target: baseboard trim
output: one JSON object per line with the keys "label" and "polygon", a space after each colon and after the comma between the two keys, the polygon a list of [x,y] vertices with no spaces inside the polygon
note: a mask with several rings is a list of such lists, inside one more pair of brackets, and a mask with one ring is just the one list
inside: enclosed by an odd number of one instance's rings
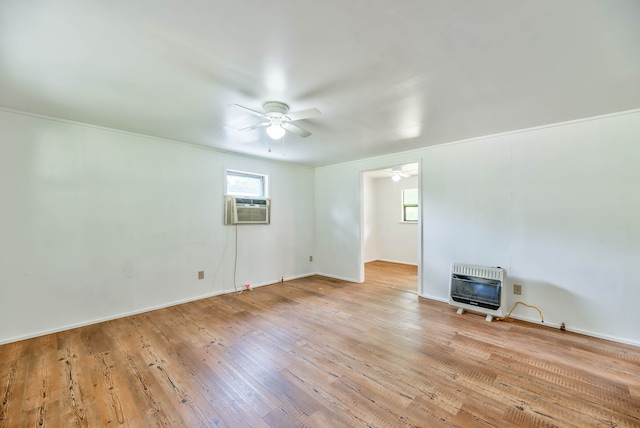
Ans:
{"label": "baseboard trim", "polygon": [[439,297],[427,294],[419,294],[420,297],[444,303],[449,303],[449,301],[448,299],[444,299]]}
{"label": "baseboard trim", "polygon": [[400,261],[388,259],[375,259],[368,262],[364,262],[367,263],[377,261],[392,263],[405,265],[414,266],[418,266],[418,264],[416,263],[412,263],[404,261]]}
{"label": "baseboard trim", "polygon": [[[99,323],[136,315],[208,298],[240,291],[241,290],[229,289],[210,293],[166,304],[151,307],[107,317],[100,318],[84,322],[76,323],[53,329],[7,339],[0,340],[0,345],[2,345],[56,333]],[[589,331],[581,329],[572,329],[566,329],[571,332],[587,336],[640,347],[640,341],[623,338]],[[328,274],[315,272],[287,277],[283,280],[288,281],[317,275],[349,282],[358,283],[358,281],[349,278]],[[553,328],[560,328],[559,324],[548,322],[541,322],[541,320],[517,315],[511,315],[512,318]],[[436,296],[427,294],[417,294],[422,298],[448,304],[450,300]],[[252,284],[252,288],[256,288],[279,283],[283,281],[277,280],[254,284]]]}
{"label": "baseboard trim", "polygon": [[[586,330],[580,329],[566,328],[566,332],[567,331],[579,334],[590,337],[611,341],[613,342],[626,344],[640,347],[640,341],[637,341],[613,336],[594,332]],[[560,329],[560,324],[549,322],[541,322],[541,320],[533,318],[525,317],[517,315],[511,315],[511,318],[517,319],[522,321],[529,322],[548,327]]]}
{"label": "baseboard trim", "polygon": [[[218,291],[165,304],[158,305],[129,312],[121,313],[114,315],[76,323],[70,324],[56,328],[25,335],[0,340],[0,345],[2,345],[52,334],[109,321],[136,315],[183,304],[230,293],[242,292],[240,285],[237,290],[235,288]],[[280,280],[274,280],[251,285],[252,289],[264,286],[276,284],[283,282]],[[285,281],[302,278],[315,275],[315,273],[305,274],[285,277]]]}
{"label": "baseboard trim", "polygon": [[82,322],[70,324],[57,328],[51,329],[7,339],[0,340],[0,345],[6,344],[38,337],[87,326],[131,316],[137,315],[182,304],[230,293],[236,292],[236,290],[232,289],[230,290],[224,290],[206,294],[169,303],[145,308],[129,312],[121,313],[111,316],[104,317]]}
{"label": "baseboard trim", "polygon": [[341,276],[324,273],[319,272],[314,275],[317,275],[326,277],[349,282],[355,283],[359,283],[363,282],[352,278],[342,277]]}
{"label": "baseboard trim", "polygon": [[[611,341],[613,342],[626,344],[640,347],[640,341],[633,340],[589,331],[581,329],[565,329],[568,331],[590,337]],[[560,329],[560,325],[552,322],[543,322],[539,319],[516,315],[511,315],[510,318],[532,323],[552,328]],[[427,294],[421,294],[419,296],[427,299],[449,304],[449,300]]]}

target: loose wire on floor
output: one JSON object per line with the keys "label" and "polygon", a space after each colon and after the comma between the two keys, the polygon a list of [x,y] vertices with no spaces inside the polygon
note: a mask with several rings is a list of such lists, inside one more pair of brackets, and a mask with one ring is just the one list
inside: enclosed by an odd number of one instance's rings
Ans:
{"label": "loose wire on floor", "polygon": [[515,303],[511,309],[507,314],[507,315],[501,318],[498,318],[498,320],[504,320],[510,317],[515,308],[520,304],[521,304],[527,307],[536,309],[538,312],[540,316],[542,324],[543,322],[544,324],[544,319],[541,311],[538,307],[531,305],[529,305],[521,301],[519,301]]}

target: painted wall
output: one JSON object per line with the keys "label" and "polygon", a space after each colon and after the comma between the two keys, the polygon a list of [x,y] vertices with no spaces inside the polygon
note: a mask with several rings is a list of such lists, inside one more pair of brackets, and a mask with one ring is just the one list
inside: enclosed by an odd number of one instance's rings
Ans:
{"label": "painted wall", "polygon": [[388,261],[413,265],[417,265],[418,259],[418,223],[401,223],[402,213],[402,189],[411,188],[418,188],[418,176],[409,176],[396,183],[389,178],[379,178],[375,180],[375,191],[377,195],[376,208],[378,215],[377,229],[379,250],[377,259]]}
{"label": "painted wall", "polygon": [[316,241],[314,262],[318,274],[354,282],[361,282],[365,279],[363,266],[365,257],[361,244],[364,235],[361,230],[363,219],[361,183],[361,171],[368,171],[386,168],[390,166],[419,162],[419,152],[405,152],[393,155],[319,168],[315,169],[315,186],[316,208],[315,219]]}
{"label": "painted wall", "polygon": [[[235,226],[223,226],[224,173],[227,168],[269,174],[273,224],[238,226],[237,284],[261,285],[313,273],[313,264],[307,260],[314,250],[314,169],[260,160],[104,129],[0,111],[0,203],[0,343],[159,307],[234,290]],[[197,280],[197,271],[205,270],[205,280]]]}
{"label": "painted wall", "polygon": [[[421,295],[440,300],[447,300],[450,263],[457,262],[506,267],[509,277],[509,306],[518,299],[541,308],[547,325],[557,326],[564,321],[570,330],[640,345],[640,311],[635,307],[640,299],[640,278],[633,271],[640,257],[640,143],[640,111],[629,112],[423,149],[414,152],[316,169],[316,252],[320,271],[331,276],[358,279],[361,256],[355,249],[359,241],[358,186],[360,172],[399,163],[402,156],[417,156],[422,162],[422,272]],[[514,313],[515,317],[537,321],[537,312],[519,307]],[[512,293],[513,282],[523,284],[523,295],[516,298]]]}
{"label": "painted wall", "polygon": [[[510,282],[523,284],[522,300],[540,307],[549,326],[565,322],[568,329],[640,345],[640,313],[635,306],[640,299],[640,283],[633,269],[640,257],[640,168],[640,110],[627,113],[473,140],[317,169],[310,169],[234,155],[103,129],[0,111],[0,237],[0,343],[233,290],[234,227],[222,226],[222,199],[225,168],[253,171],[270,175],[273,212],[272,226],[239,226],[238,270],[237,283],[264,284],[315,272],[352,281],[363,280],[361,172],[418,161],[422,162],[422,229],[419,251],[423,274],[419,293],[435,299],[447,299],[449,264],[455,261],[507,267]],[[525,308],[516,310],[516,317],[535,320],[537,314]],[[197,281],[198,270],[206,271],[206,280]],[[509,305],[516,300],[509,289]]]}
{"label": "painted wall", "polygon": [[377,186],[376,187],[377,178],[369,177],[365,174],[362,180],[362,197],[363,241],[363,259],[365,263],[371,261],[380,260],[379,243],[378,199]]}

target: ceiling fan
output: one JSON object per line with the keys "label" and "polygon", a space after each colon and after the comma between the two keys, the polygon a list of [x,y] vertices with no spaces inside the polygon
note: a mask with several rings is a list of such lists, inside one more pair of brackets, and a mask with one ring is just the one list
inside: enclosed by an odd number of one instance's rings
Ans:
{"label": "ceiling fan", "polygon": [[406,178],[410,176],[410,175],[403,172],[401,168],[392,168],[391,173],[391,179],[395,182],[397,182],[401,180],[401,178]]}
{"label": "ceiling fan", "polygon": [[314,108],[289,113],[289,106],[283,102],[275,101],[268,101],[263,104],[264,112],[260,112],[238,104],[232,104],[247,111],[265,120],[261,123],[240,129],[240,131],[251,130],[262,127],[267,127],[266,132],[272,139],[276,140],[282,138],[287,131],[306,138],[312,134],[308,131],[290,122],[292,122],[318,116],[322,113],[318,109]]}

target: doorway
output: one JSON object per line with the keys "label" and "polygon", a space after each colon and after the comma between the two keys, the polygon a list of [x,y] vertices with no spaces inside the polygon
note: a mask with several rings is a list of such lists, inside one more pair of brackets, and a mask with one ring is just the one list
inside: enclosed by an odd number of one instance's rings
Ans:
{"label": "doorway", "polygon": [[418,275],[418,269],[417,265],[413,265],[376,260],[365,263],[364,267],[365,271],[365,279],[368,284],[383,286],[413,293],[417,293]]}
{"label": "doorway", "polygon": [[419,246],[421,226],[419,216],[420,193],[419,188],[419,163],[409,163],[371,171],[362,172],[361,189],[361,274],[364,281],[412,292],[419,294],[419,264],[421,250]]}

